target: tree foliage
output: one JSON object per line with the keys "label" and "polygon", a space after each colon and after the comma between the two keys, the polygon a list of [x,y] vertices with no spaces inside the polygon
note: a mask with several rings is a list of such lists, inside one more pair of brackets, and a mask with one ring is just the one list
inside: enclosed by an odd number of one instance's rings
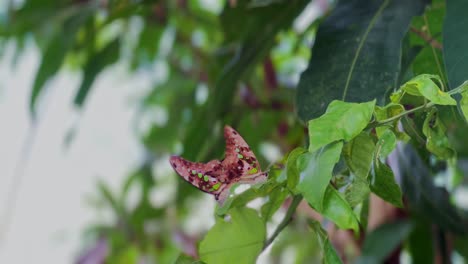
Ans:
{"label": "tree foliage", "polygon": [[[467,257],[468,210],[453,200],[454,192],[467,187],[466,171],[468,118],[468,50],[464,48],[468,33],[463,29],[468,2],[461,0],[382,0],[318,1],[294,0],[290,1],[256,0],[216,1],[223,9],[217,10],[200,1],[113,1],[49,1],[26,1],[18,6],[12,6],[1,26],[2,40],[16,41],[18,53],[29,40],[39,47],[42,57],[30,95],[31,117],[40,116],[38,106],[50,80],[65,66],[84,73],[72,104],[82,109],[93,92],[93,83],[103,71],[119,61],[134,72],[160,65],[168,71],[162,81],[157,81],[140,100],[140,122],[156,109],[163,109],[169,118],[164,124],[153,122],[150,128],[138,133],[149,157],[129,176],[120,193],[111,193],[104,183],[97,190],[119,220],[113,225],[91,227],[91,233],[105,240],[111,250],[105,259],[109,263],[137,263],[142,259],[151,259],[159,263],[253,263],[266,249],[276,264],[290,247],[296,254],[288,263],[330,263],[353,262],[378,263],[397,257],[404,249],[415,262],[429,262],[437,258],[448,264],[452,257]],[[206,207],[206,196],[172,173],[150,169],[155,164],[168,163],[168,155],[177,154],[194,161],[203,162],[222,157],[224,147],[220,131],[225,123],[235,127],[257,155],[263,168],[269,168],[268,181],[231,196],[223,206],[218,206],[213,213],[216,223],[208,230],[197,230],[196,235],[188,235],[183,228],[184,221],[193,218],[197,210],[194,201]],[[176,178],[177,191],[165,204],[156,206],[151,202],[151,195],[165,180]],[[322,18],[300,28],[293,26],[307,11],[307,5],[318,7],[317,2],[327,7]],[[142,190],[137,207],[127,208],[126,202],[128,191],[133,185]],[[374,216],[387,213],[375,207],[378,196],[393,213],[375,226]],[[352,250],[344,248],[339,232],[354,241]],[[272,158],[267,148],[273,146],[282,155]],[[424,252],[434,252],[429,258]]]}

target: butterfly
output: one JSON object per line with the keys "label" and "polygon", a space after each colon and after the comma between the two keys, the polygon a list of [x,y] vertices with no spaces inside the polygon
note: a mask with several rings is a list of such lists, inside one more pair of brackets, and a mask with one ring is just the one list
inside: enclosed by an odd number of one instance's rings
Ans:
{"label": "butterfly", "polygon": [[251,149],[239,133],[229,126],[224,126],[224,134],[226,145],[224,160],[213,160],[206,163],[202,163],[192,162],[178,156],[171,156],[170,163],[175,171],[185,180],[202,191],[208,193],[213,194],[220,205],[224,204],[230,193],[230,187],[236,183],[243,183],[252,184],[264,182],[268,176],[267,172],[262,172],[258,161]]}

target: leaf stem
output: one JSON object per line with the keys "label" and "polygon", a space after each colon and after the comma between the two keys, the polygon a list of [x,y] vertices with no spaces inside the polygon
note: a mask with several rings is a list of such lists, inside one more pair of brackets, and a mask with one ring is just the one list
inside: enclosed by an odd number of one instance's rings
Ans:
{"label": "leaf stem", "polygon": [[302,195],[295,195],[290,205],[286,214],[280,224],[279,224],[274,232],[270,238],[266,241],[264,245],[263,250],[267,248],[281,232],[292,220],[293,215],[295,212],[299,204],[302,200],[303,199]]}
{"label": "leaf stem", "polygon": [[[372,128],[378,126],[397,120],[402,117],[407,115],[418,111],[424,109],[429,108],[435,105],[435,103],[431,102],[422,105],[401,113],[390,118],[378,121],[371,122],[368,126],[368,128]],[[447,92],[447,94],[452,95],[464,92],[468,89],[468,81],[466,81],[456,88],[451,90]]]}

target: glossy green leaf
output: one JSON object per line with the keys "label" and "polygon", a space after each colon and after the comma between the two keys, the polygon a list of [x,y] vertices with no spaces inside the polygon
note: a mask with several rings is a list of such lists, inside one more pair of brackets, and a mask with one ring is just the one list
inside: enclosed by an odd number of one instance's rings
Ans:
{"label": "glossy green leaf", "polygon": [[332,101],[328,107],[326,113],[318,118],[309,121],[308,125],[309,129],[309,151],[313,152],[330,143],[341,140],[349,141],[359,134],[368,124],[371,120],[374,109],[375,101],[364,103],[350,103],[339,101]]}
{"label": "glossy green leaf", "polygon": [[387,257],[391,254],[394,249],[403,242],[410,232],[412,227],[410,223],[406,221],[397,221],[390,223],[381,225],[374,230],[366,236],[362,249],[362,255],[358,261],[358,263],[383,263]]}
{"label": "glossy green leaf", "polygon": [[442,91],[439,87],[433,80],[438,80],[439,85],[443,83],[437,75],[422,74],[415,77],[409,81],[404,84],[401,88],[404,91],[412,95],[418,96],[422,95],[423,96],[430,101],[435,104],[442,105],[456,105],[456,101],[447,93]]}
{"label": "glossy green leaf", "polygon": [[383,163],[378,159],[376,159],[373,164],[371,172],[371,178],[370,185],[371,191],[380,197],[384,200],[398,207],[403,207],[402,198],[402,193],[398,184],[396,183],[394,175],[391,169],[387,165]]}
{"label": "glossy green leaf", "polygon": [[450,89],[453,89],[461,84],[468,79],[467,74],[468,64],[468,60],[464,59],[468,56],[468,51],[466,48],[466,43],[468,43],[468,32],[465,30],[468,23],[468,17],[465,12],[468,8],[468,2],[463,0],[451,0],[446,2],[446,13],[444,21],[442,39],[443,37],[443,51],[445,66],[447,74],[447,77]]}
{"label": "glossy green leaf", "polygon": [[105,67],[116,62],[119,58],[120,40],[121,39],[117,38],[112,41],[106,46],[99,51],[93,54],[89,54],[90,58],[84,68],[84,76],[81,84],[74,99],[75,106],[81,107],[85,101],[90,91],[92,85],[97,76],[103,71]]}
{"label": "glossy green leaf", "polygon": [[413,16],[421,13],[424,4],[424,0],[408,1],[398,0],[400,1],[380,0],[375,1],[356,0],[352,1],[339,1],[328,17],[320,24],[312,51],[312,56],[306,71],[302,73],[296,98],[299,117],[305,121],[315,118],[323,114],[327,105],[334,100],[341,100],[355,102],[363,102],[377,99],[380,105],[384,102],[390,91],[397,88],[400,70],[401,56],[401,44]]}
{"label": "glossy green leaf", "polygon": [[443,124],[440,120],[435,110],[429,112],[424,122],[423,127],[423,132],[426,137],[426,147],[431,153],[435,154],[438,158],[443,159],[448,159],[455,156],[455,152],[450,145],[448,138],[445,133],[446,129]]}
{"label": "glossy green leaf", "polygon": [[199,249],[200,259],[207,263],[217,263],[222,262],[227,264],[232,263],[255,263],[258,255],[262,249],[266,234],[265,224],[257,214],[255,210],[248,208],[233,208],[230,212],[230,220],[219,219],[213,227],[208,232],[200,244]]}
{"label": "glossy green leaf", "polygon": [[287,182],[287,186],[290,190],[294,190],[299,180],[300,171],[297,167],[297,161],[298,157],[307,151],[307,150],[301,147],[295,149],[289,153],[286,165]]}
{"label": "glossy green leaf", "polygon": [[321,248],[322,250],[322,263],[331,264],[335,264],[342,263],[342,261],[339,256],[329,239],[328,236],[327,232],[323,229],[320,223],[316,221],[310,221],[309,225],[310,225],[316,234]]}
{"label": "glossy green leaf", "polygon": [[323,211],[320,212],[323,216],[329,219],[335,223],[339,228],[344,229],[351,229],[358,232],[359,228],[359,224],[353,210],[349,204],[343,196],[335,189],[330,185],[329,185],[326,191],[324,199]]}
{"label": "glossy green leaf", "polygon": [[412,212],[422,218],[427,219],[445,229],[461,235],[468,233],[468,228],[457,210],[452,204],[445,189],[434,185],[432,173],[427,166],[419,156],[412,146],[407,145],[403,148],[397,147],[398,152],[399,174],[402,178],[402,189],[405,194],[406,199]]}
{"label": "glossy green leaf", "polygon": [[313,153],[304,153],[300,158],[305,166],[305,168],[301,168],[300,178],[297,189],[312,206],[318,211],[322,211],[324,202],[324,196],[332,175],[333,168],[338,161],[340,157],[343,144],[342,142],[337,142],[326,146],[319,150]]}
{"label": "glossy green leaf", "polygon": [[375,145],[372,137],[366,133],[361,133],[348,143],[344,145],[343,150],[343,155],[350,171],[356,176],[362,179],[366,179],[369,173],[374,155]]}

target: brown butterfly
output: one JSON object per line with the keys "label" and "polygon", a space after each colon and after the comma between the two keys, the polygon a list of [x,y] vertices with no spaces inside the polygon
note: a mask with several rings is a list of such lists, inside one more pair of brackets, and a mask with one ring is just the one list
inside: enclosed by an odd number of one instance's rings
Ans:
{"label": "brown butterfly", "polygon": [[213,194],[218,202],[222,205],[229,195],[231,186],[236,183],[242,183],[253,184],[265,181],[267,178],[267,172],[262,172],[258,161],[246,142],[234,129],[229,126],[224,126],[224,135],[226,143],[225,158],[222,160],[213,160],[206,163],[199,163],[188,161],[178,156],[171,156],[170,162],[175,171],[185,180],[202,191]]}

